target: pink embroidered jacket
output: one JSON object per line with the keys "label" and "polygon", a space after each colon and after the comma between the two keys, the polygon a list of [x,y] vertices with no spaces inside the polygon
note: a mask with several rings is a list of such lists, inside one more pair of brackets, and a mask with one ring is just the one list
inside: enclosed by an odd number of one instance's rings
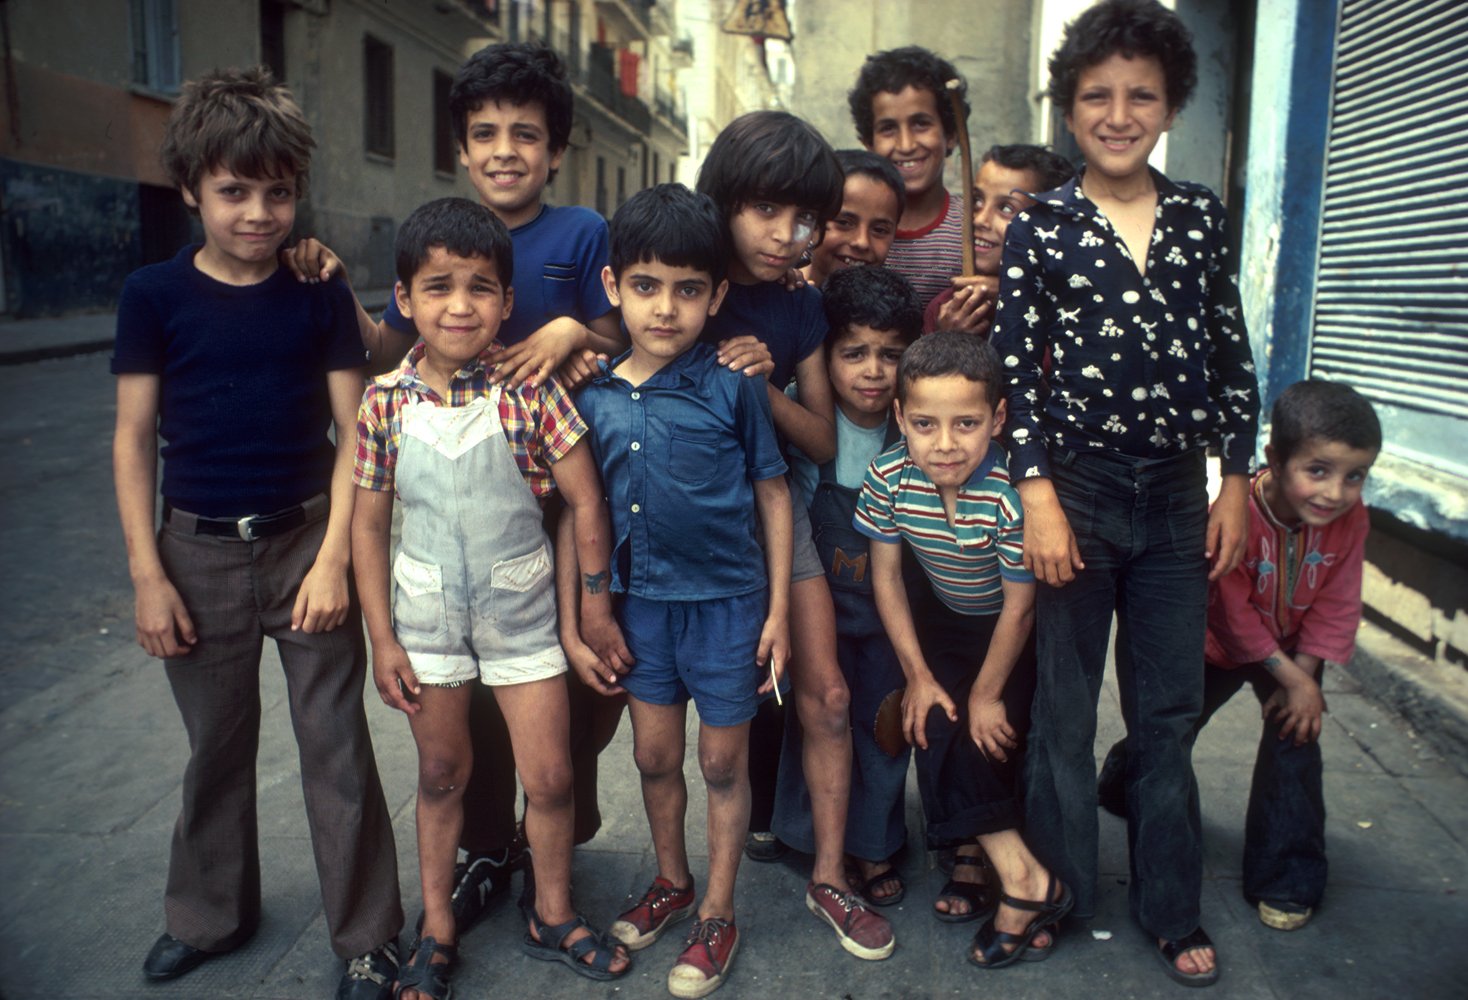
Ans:
{"label": "pink embroidered jacket", "polygon": [[1303,525],[1291,530],[1279,522],[1264,500],[1262,486],[1267,470],[1256,477],[1251,487],[1249,536],[1244,560],[1233,572],[1210,586],[1205,656],[1208,662],[1226,669],[1260,661],[1276,649],[1316,656],[1339,664],[1350,660],[1361,613],[1361,586],[1365,539],[1369,529],[1369,514],[1361,503],[1322,529]]}

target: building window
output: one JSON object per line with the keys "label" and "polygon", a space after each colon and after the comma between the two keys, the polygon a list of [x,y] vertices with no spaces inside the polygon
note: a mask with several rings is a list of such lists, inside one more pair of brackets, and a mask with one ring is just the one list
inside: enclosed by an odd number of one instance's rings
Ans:
{"label": "building window", "polygon": [[132,76],[135,83],[161,93],[177,93],[180,85],[177,15],[176,0],[131,0],[130,6],[132,41]]}
{"label": "building window", "polygon": [[364,37],[365,148],[367,152],[391,158],[394,154],[393,77],[393,47],[369,35]]}
{"label": "building window", "polygon": [[449,96],[453,78],[442,71],[434,70],[432,80],[432,94],[434,133],[434,168],[436,172],[451,175],[455,172],[456,151],[449,105]]}
{"label": "building window", "polygon": [[268,68],[277,82],[286,82],[285,28],[285,4],[280,0],[260,0],[259,6],[260,24],[260,42],[261,64]]}
{"label": "building window", "polygon": [[604,216],[608,215],[608,203],[606,181],[606,164],[605,157],[599,155],[596,160],[596,184],[595,205],[596,211]]}

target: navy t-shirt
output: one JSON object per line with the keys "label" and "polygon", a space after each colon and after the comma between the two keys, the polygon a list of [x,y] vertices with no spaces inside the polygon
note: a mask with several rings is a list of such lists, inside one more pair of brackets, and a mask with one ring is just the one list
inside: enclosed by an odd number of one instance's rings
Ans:
{"label": "navy t-shirt", "polygon": [[813,285],[790,291],[778,282],[762,282],[750,285],[731,284],[720,309],[706,324],[701,339],[710,344],[744,335],[752,335],[767,346],[775,363],[769,381],[782,392],[794,377],[797,364],[823,345],[828,328],[820,292]]}
{"label": "navy t-shirt", "polygon": [[234,286],[211,279],[193,265],[196,245],[185,248],[172,260],[140,269],[127,279],[120,299],[112,372],[160,375],[159,432],[164,441],[162,495],[178,509],[209,517],[241,517],[286,509],[328,489],[335,452],[328,433],[332,417],[325,373],[364,365],[366,358],[351,292],[342,281],[303,285],[284,267],[256,285]]}
{"label": "navy t-shirt", "polygon": [[[521,342],[552,319],[567,315],[584,324],[605,315],[612,308],[600,277],[608,261],[608,229],[606,221],[594,211],[579,206],[544,207],[534,219],[510,230],[514,255],[511,285],[514,291],[512,314],[501,326],[496,339],[505,347]],[[417,337],[411,320],[403,316],[393,298],[381,318],[396,331]]]}

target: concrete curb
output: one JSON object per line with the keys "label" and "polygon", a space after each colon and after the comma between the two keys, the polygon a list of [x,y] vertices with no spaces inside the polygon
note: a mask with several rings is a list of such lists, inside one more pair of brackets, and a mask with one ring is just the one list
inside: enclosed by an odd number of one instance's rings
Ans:
{"label": "concrete curb", "polygon": [[1364,620],[1358,630],[1356,652],[1345,670],[1359,681],[1364,692],[1380,703],[1403,716],[1450,763],[1468,777],[1468,673],[1457,667],[1434,663],[1375,624]]}

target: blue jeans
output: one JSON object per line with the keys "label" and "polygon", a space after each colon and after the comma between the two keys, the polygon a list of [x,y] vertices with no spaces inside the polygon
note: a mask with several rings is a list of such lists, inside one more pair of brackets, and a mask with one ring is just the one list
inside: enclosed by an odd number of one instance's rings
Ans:
{"label": "blue jeans", "polygon": [[1118,622],[1115,659],[1122,712],[1131,748],[1126,776],[1130,862],[1129,902],[1134,917],[1147,932],[1169,940],[1184,937],[1198,926],[1202,871],[1200,809],[1191,758],[1195,723],[1202,708],[1208,565],[1204,555],[1208,515],[1202,452],[1161,460],[1141,460],[1110,453],[1075,454],[1052,450],[1052,479],[1086,565],[1073,581],[1059,589],[1040,584],[1037,596],[1037,682],[1025,774],[1025,830],[1033,853],[1076,892],[1075,917],[1085,921],[1096,914],[1098,829],[1095,756],[1096,715],[1113,612]]}

